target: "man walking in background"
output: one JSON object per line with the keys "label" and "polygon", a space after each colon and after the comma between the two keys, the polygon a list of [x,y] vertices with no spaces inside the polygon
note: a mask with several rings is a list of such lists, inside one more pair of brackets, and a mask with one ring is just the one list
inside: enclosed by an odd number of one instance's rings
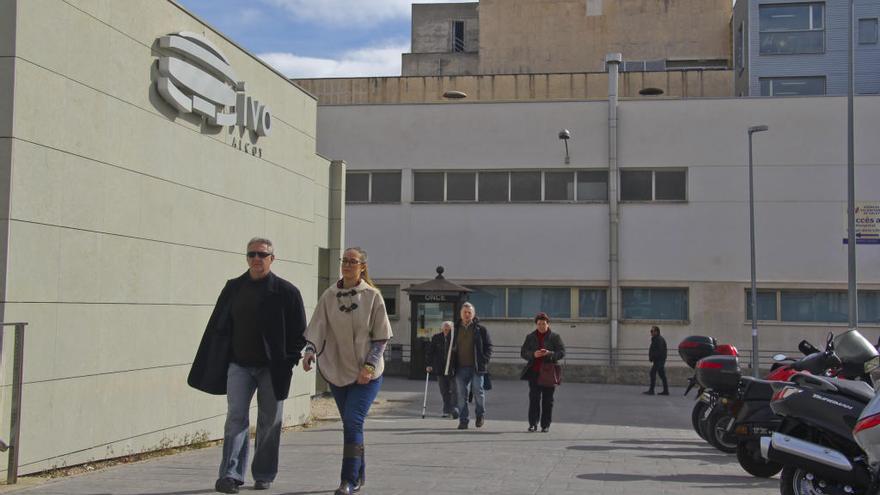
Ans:
{"label": "man walking in background", "polygon": [[455,379],[447,364],[447,360],[451,343],[451,331],[454,324],[450,321],[444,321],[441,325],[441,332],[433,336],[427,350],[426,360],[427,364],[426,372],[436,375],[443,403],[443,417],[449,417],[458,418],[458,409],[456,405],[457,397]]}
{"label": "man walking in background", "polygon": [[655,385],[657,375],[659,375],[663,385],[663,391],[658,395],[669,395],[667,379],[665,371],[665,363],[667,356],[667,346],[665,340],[660,334],[660,330],[658,326],[652,326],[650,331],[651,339],[651,343],[649,349],[649,360],[652,364],[650,372],[650,388],[643,394],[654,395]]}

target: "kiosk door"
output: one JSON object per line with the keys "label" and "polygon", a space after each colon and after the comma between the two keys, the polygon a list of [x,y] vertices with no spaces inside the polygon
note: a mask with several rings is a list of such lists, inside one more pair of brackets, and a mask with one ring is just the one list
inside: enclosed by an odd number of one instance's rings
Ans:
{"label": "kiosk door", "polygon": [[415,320],[413,324],[411,355],[410,378],[424,378],[427,364],[425,358],[427,346],[429,346],[432,337],[441,331],[441,325],[443,321],[455,321],[455,302],[416,302]]}

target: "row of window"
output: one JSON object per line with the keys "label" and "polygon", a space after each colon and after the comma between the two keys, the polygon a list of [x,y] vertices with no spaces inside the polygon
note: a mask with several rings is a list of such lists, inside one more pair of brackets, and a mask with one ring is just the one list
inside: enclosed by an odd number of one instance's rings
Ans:
{"label": "row of window", "polygon": [[[413,172],[413,201],[428,203],[451,202],[482,202],[495,203],[518,202],[608,202],[608,172],[604,170],[579,170],[575,171],[457,171]],[[687,197],[687,171],[678,169],[659,169],[655,170],[620,170],[620,201],[685,201]],[[357,172],[346,173],[346,203],[399,203],[401,199],[401,172]]]}
{"label": "row of window", "polygon": [[[797,4],[767,4],[759,6],[760,54],[820,54],[825,52],[825,4],[820,2]],[[878,44],[878,17],[868,17],[857,19],[857,43],[862,44]]]}
{"label": "row of window", "polygon": [[[473,286],[468,299],[474,304],[481,318],[531,318],[538,312],[545,312],[556,318],[569,319],[608,319],[607,289],[601,288]],[[758,290],[757,308],[758,320],[797,323],[844,323],[848,321],[847,293],[843,291],[799,290]],[[621,288],[622,320],[652,320],[689,321],[688,288]],[[859,323],[880,324],[880,291],[859,291],[858,298]],[[380,286],[389,316],[397,316],[397,286]],[[745,290],[745,321],[751,320],[750,290]]]}
{"label": "row of window", "polygon": [[[848,294],[844,291],[809,291],[787,290],[757,290],[757,310],[758,320],[768,321],[799,322],[842,323],[848,321]],[[880,291],[858,291],[858,319],[860,323],[880,323]],[[751,290],[746,290],[746,319],[751,321]]]}

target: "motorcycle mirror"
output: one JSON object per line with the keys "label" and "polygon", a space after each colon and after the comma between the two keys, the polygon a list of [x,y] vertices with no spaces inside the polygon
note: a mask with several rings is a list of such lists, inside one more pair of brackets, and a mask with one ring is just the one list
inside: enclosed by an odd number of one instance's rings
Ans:
{"label": "motorcycle mirror", "polygon": [[779,353],[781,354],[777,354],[772,357],[773,360],[778,362],[785,361],[787,358],[787,356],[783,354]]}
{"label": "motorcycle mirror", "polygon": [[834,349],[833,340],[833,333],[829,332],[827,337],[826,346],[826,350],[832,350]]}

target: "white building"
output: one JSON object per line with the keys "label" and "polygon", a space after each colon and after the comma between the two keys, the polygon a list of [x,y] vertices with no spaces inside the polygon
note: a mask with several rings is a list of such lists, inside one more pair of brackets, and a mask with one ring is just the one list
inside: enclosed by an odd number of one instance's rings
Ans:
{"label": "white building", "polygon": [[[569,363],[608,363],[609,347],[617,347],[617,364],[647,364],[648,328],[658,324],[670,347],[670,364],[681,364],[673,349],[686,335],[707,334],[736,345],[748,357],[752,341],[746,302],[749,285],[748,126],[767,124],[770,131],[755,135],[757,269],[762,360],[772,351],[793,350],[802,337],[821,344],[827,332],[846,329],[847,248],[842,242],[846,234],[846,99],[838,97],[620,101],[618,110],[620,321],[616,331],[610,321],[609,145],[608,102],[602,101],[525,102],[321,106],[318,115],[319,153],[348,163],[346,243],[363,246],[370,254],[371,274],[397,302],[396,342],[410,345],[410,308],[402,289],[433,277],[435,265],[444,265],[446,278],[477,290],[471,298],[499,348],[501,359],[518,363],[519,348],[536,311],[547,311],[569,348]],[[861,96],[856,101],[856,193],[858,201],[878,201],[880,178],[880,96]],[[880,333],[880,245],[857,246],[862,332],[873,341]],[[570,129],[570,164],[565,164],[565,148],[556,135],[563,128]]]}
{"label": "white building", "polygon": [[[277,258],[272,269],[301,288],[309,315],[316,302],[321,281],[336,273],[341,231],[342,168],[315,154],[317,101],[282,76],[171,1],[142,0],[119,2],[0,0],[0,197],[2,225],[0,240],[0,311],[4,322],[27,321],[20,451],[21,474],[222,436],[227,401],[190,389],[185,380],[207,320],[224,282],[245,272],[245,242],[256,234],[273,239]],[[297,424],[307,419],[315,375],[296,371],[284,423]],[[8,441],[12,352],[9,328],[3,345],[0,438]],[[237,125],[228,102],[244,92],[260,121]],[[189,77],[199,71],[209,71],[215,85],[202,88]],[[210,125],[211,119],[233,119],[225,125]],[[200,114],[179,110],[177,106],[194,106]]]}

